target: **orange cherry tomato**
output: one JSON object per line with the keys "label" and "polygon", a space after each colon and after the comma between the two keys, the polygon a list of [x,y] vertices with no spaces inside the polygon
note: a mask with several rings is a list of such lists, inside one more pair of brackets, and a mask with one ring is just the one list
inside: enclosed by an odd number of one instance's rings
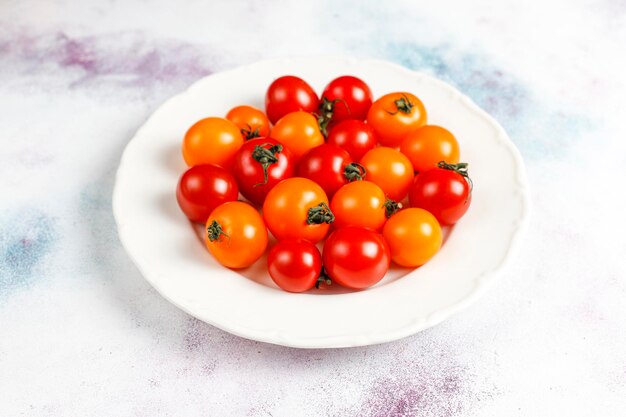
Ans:
{"label": "orange cherry tomato", "polygon": [[267,230],[262,217],[254,207],[247,203],[239,201],[223,203],[213,210],[206,223],[205,242],[208,249],[217,260],[226,267],[238,269],[248,267],[261,257],[267,247],[268,241]]}
{"label": "orange cherry tomato", "polygon": [[328,199],[322,188],[311,180],[299,177],[294,177],[282,181],[272,188],[267,195],[263,205],[263,216],[270,232],[279,240],[291,238],[301,238],[316,243],[325,237],[328,231],[330,223],[334,222],[334,217],[328,206]]}
{"label": "orange cherry tomato", "polygon": [[439,161],[444,161],[450,164],[458,164],[460,155],[458,142],[452,133],[445,128],[435,125],[426,125],[408,134],[408,135],[401,144],[400,151],[408,157],[412,164],[415,172],[422,172],[436,167]]}
{"label": "orange cherry tomato", "polygon": [[270,124],[268,119],[264,113],[261,110],[251,106],[245,105],[241,105],[233,108],[227,113],[226,118],[237,126],[246,140],[252,139],[258,137],[268,137],[270,133]]}
{"label": "orange cherry tomato", "polygon": [[392,147],[398,147],[409,133],[426,124],[427,120],[427,114],[424,105],[417,96],[404,92],[397,92],[384,95],[373,103],[368,113],[367,120],[368,124],[372,127],[382,145]]}
{"label": "orange cherry tomato", "polygon": [[378,185],[384,192],[388,198],[397,201],[401,201],[405,197],[411,186],[414,176],[413,167],[409,159],[402,153],[392,148],[386,147],[378,147],[367,152],[363,157],[360,162],[366,169],[366,175],[365,180],[370,181]]}
{"label": "orange cherry tomato", "polygon": [[214,117],[208,117],[197,122],[186,132],[182,146],[182,151],[184,159],[188,166],[193,166],[203,164],[213,164],[228,169],[231,164],[235,154],[243,144],[244,140],[239,130],[233,123],[226,119]]}
{"label": "orange cherry tomato", "polygon": [[383,229],[383,235],[390,248],[392,260],[398,265],[406,267],[417,267],[422,265],[432,258],[438,251],[442,244],[442,231],[440,226],[435,217],[426,210],[417,208],[407,208],[396,213],[388,219]]}
{"label": "orange cherry tomato", "polygon": [[289,113],[281,118],[276,124],[271,132],[271,137],[279,141],[291,151],[294,156],[296,161],[308,151],[324,143],[324,137],[319,128],[316,118],[309,113],[301,111]]}
{"label": "orange cherry tomato", "polygon": [[330,208],[335,217],[334,227],[339,228],[349,226],[355,226],[380,231],[387,219],[387,215],[386,207],[389,207],[390,212],[394,210],[393,202],[387,200],[385,194],[379,186],[372,182],[366,181],[354,181],[343,186],[336,192],[331,201]]}

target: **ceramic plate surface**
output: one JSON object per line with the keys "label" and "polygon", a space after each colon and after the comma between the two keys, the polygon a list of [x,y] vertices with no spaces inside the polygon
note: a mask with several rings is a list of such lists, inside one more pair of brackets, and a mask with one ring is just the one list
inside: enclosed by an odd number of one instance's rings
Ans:
{"label": "ceramic plate surface", "polygon": [[[529,193],[525,171],[520,154],[499,124],[463,94],[440,80],[387,62],[336,57],[302,57],[264,61],[206,77],[162,105],[139,130],[124,151],[117,174],[113,198],[113,209],[121,242],[145,278],[169,301],[195,317],[234,334],[254,340],[295,347],[320,348],[359,346],[396,340],[437,324],[474,301],[500,274],[520,242],[529,215]],[[292,73],[306,80],[319,92],[335,76],[352,74],[365,80],[371,87],[375,98],[392,91],[409,91],[421,98],[428,111],[429,123],[442,125],[452,131],[460,142],[462,160],[468,162],[474,185],[472,204],[464,218],[451,229],[441,250],[429,263],[415,270],[393,269],[379,284],[365,291],[293,294],[277,289],[265,271],[265,257],[248,269],[238,272],[224,268],[211,257],[199,236],[201,229],[190,224],[180,210],[175,199],[176,182],[186,168],[181,155],[181,140],[187,129],[199,119],[210,116],[222,116],[235,105],[248,104],[262,108],[266,88],[276,77]]]}

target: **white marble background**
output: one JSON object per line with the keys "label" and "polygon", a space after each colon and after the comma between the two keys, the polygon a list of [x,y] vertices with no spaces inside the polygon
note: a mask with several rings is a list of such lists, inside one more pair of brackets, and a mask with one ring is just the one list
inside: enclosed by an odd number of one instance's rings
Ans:
{"label": "white marble background", "polygon": [[[0,416],[515,416],[626,416],[626,172],[626,4],[625,0],[460,2],[370,1],[133,1],[3,0],[0,6]],[[204,75],[268,57],[313,53],[335,53],[386,59],[433,74],[459,87],[503,123],[525,158],[532,187],[533,211],[531,226],[520,253],[498,284],[471,308],[436,327],[394,343],[346,350],[296,350],[240,339],[187,316],[161,298],[142,278],[119,244],[111,212],[113,177],[122,149],[138,127],[161,102]]]}

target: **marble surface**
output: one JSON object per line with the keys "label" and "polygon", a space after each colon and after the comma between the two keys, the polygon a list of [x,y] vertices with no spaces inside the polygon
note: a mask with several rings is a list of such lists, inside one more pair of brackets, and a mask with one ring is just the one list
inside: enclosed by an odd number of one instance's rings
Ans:
{"label": "marble surface", "polygon": [[[370,1],[223,1],[1,1],[0,7],[0,416],[157,416],[178,415],[255,416],[620,416],[626,415],[626,223],[624,219],[626,147],[623,98],[626,93],[626,5],[623,0],[430,2],[428,6],[405,0],[383,3]],[[111,211],[113,178],[123,147],[156,106],[200,77],[263,58],[307,53],[332,53],[381,58],[436,75],[460,88],[501,122],[524,155],[532,187],[533,211],[530,229],[521,251],[497,285],[471,308],[436,327],[400,341],[376,346],[339,350],[296,350],[240,339],[187,316],[165,301],[144,281],[119,244]]]}

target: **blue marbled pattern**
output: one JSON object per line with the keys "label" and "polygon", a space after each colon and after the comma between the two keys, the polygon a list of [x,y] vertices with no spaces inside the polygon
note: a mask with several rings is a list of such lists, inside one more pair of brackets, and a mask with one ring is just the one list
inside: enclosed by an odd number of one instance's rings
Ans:
{"label": "blue marbled pattern", "polygon": [[0,225],[0,299],[18,289],[25,289],[34,284],[38,279],[47,277],[45,269],[37,269],[43,258],[51,252],[57,238],[54,220],[42,212],[34,209],[27,209],[9,213],[3,213],[3,219]]}
{"label": "blue marbled pattern", "polygon": [[432,47],[408,42],[393,42],[384,44],[385,58],[415,70],[428,72],[455,86],[470,97],[480,106],[497,119],[509,133],[525,157],[532,159],[541,159],[542,157],[561,158],[565,156],[562,150],[567,148],[573,140],[579,140],[584,132],[592,130],[595,122],[582,113],[559,109],[558,104],[541,97],[541,92],[536,91],[503,68],[491,64],[489,55],[475,50],[465,52],[451,51],[449,47],[441,46]]}

